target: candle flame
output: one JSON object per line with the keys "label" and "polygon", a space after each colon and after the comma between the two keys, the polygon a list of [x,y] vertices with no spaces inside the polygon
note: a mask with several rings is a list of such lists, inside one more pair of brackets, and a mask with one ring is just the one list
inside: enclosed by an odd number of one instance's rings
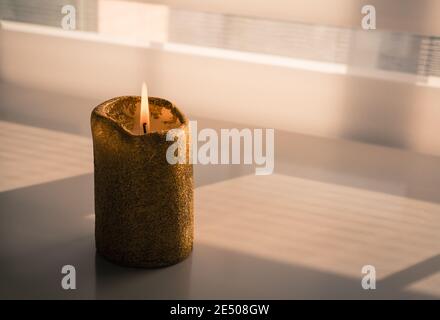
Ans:
{"label": "candle flame", "polygon": [[140,108],[139,125],[140,130],[139,134],[145,134],[149,132],[151,130],[150,125],[150,115],[149,108],[148,93],[147,86],[144,81],[142,85],[141,104]]}

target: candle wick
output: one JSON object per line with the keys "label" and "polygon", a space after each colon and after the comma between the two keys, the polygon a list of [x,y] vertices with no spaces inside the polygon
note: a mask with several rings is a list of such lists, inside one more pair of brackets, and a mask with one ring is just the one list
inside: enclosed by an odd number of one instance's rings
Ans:
{"label": "candle wick", "polygon": [[143,130],[145,135],[147,133],[147,129],[146,125],[148,124],[144,123],[143,124]]}

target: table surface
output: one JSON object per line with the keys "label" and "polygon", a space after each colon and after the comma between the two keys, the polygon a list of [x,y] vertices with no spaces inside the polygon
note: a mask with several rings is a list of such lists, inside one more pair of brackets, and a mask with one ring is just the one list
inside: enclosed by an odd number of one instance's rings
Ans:
{"label": "table surface", "polygon": [[[105,299],[109,298],[162,299],[196,298],[201,299],[226,298],[230,299],[357,298],[440,298],[440,158],[395,149],[276,131],[275,173],[268,176],[256,176],[251,166],[195,166],[195,237],[194,250],[189,258],[174,266],[157,269],[136,269],[119,267],[96,255],[94,244],[93,163],[90,136],[86,133],[77,132],[68,124],[57,124],[55,120],[23,116],[25,108],[16,105],[12,108],[13,90],[0,86],[0,141],[0,299],[25,298]],[[68,264],[76,267],[77,290],[61,289],[61,267]],[[363,290],[361,284],[363,265],[373,265],[376,269],[377,279],[376,290]],[[59,103],[59,97],[25,91],[35,103]],[[200,127],[232,127],[236,125],[199,118]],[[71,116],[70,122],[88,119],[90,109]],[[81,101],[93,106],[93,102]]]}

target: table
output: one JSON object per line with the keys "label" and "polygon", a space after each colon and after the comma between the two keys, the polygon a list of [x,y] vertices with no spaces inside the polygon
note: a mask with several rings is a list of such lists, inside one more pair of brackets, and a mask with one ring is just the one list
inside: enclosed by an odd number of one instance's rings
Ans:
{"label": "table", "polygon": [[[174,266],[158,269],[135,269],[119,267],[96,255],[94,244],[93,164],[90,135],[50,119],[24,117],[25,110],[12,104],[11,91],[2,86],[0,90],[1,101],[0,126],[0,298],[59,299],[281,299],[333,298],[338,299],[440,298],[440,158],[390,148],[276,131],[275,174],[267,176],[256,176],[252,167],[239,165],[227,166],[195,166],[195,212],[196,226],[194,250],[188,259]],[[68,264],[76,267],[77,290],[62,290],[61,285],[61,267]],[[376,290],[363,290],[361,268],[365,265],[374,265],[377,275]],[[238,125],[208,119],[198,119],[200,127],[234,127]],[[56,106],[60,97],[56,95],[37,93]],[[71,123],[88,118],[89,110],[85,108],[78,115]],[[30,90],[26,91],[37,105],[40,97]],[[95,101],[80,100],[91,109]]]}

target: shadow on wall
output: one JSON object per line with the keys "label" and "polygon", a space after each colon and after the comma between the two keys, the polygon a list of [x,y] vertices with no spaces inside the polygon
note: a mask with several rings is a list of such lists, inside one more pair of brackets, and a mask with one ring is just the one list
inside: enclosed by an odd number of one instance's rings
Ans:
{"label": "shadow on wall", "polygon": [[[423,96],[429,93],[417,85],[418,79],[423,79],[426,61],[422,62],[423,48],[423,37],[409,33],[397,32],[382,32],[380,19],[380,10],[385,10],[388,14],[391,10],[387,4],[381,4],[376,7],[377,13],[377,30],[353,30],[347,70],[347,75],[365,72],[369,68],[394,73],[393,79],[389,81],[381,79],[373,80],[362,77],[351,77],[346,82],[346,110],[343,114],[345,115],[342,125],[342,137],[348,139],[407,149],[412,149],[411,143],[417,138],[418,114],[422,113],[429,100]],[[403,0],[401,6],[392,9],[397,16],[405,16],[405,12],[410,11],[414,4]],[[424,2],[417,5],[422,16],[429,16],[430,8],[426,7],[428,3]],[[400,77],[404,78],[408,76],[415,82],[405,84],[396,80]],[[423,19],[419,19],[420,28],[426,23]],[[428,88],[426,90],[439,90]],[[427,138],[434,140],[433,136]],[[411,27],[417,29],[416,25]]]}

